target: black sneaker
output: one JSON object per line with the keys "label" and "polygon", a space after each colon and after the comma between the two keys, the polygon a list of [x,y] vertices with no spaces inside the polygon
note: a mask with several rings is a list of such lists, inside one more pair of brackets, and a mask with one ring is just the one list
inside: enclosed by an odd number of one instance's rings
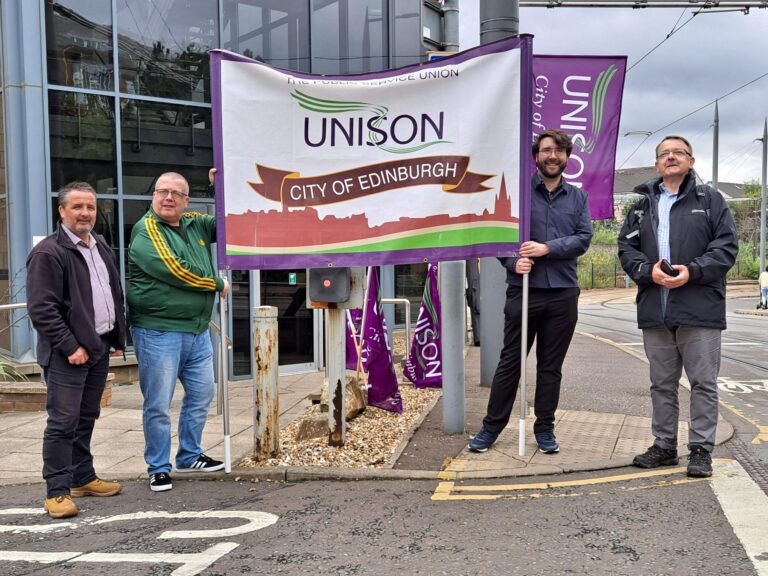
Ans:
{"label": "black sneaker", "polygon": [[541,453],[546,454],[554,454],[559,452],[559,446],[556,441],[556,437],[552,431],[546,431],[533,434],[534,435],[538,446]]}
{"label": "black sneaker", "polygon": [[704,478],[712,476],[712,459],[710,453],[708,452],[700,446],[692,446],[689,457],[689,461],[687,469],[687,476],[691,477]]}
{"label": "black sneaker", "polygon": [[172,480],[170,474],[163,472],[151,474],[149,480],[150,489],[155,492],[167,491],[172,489]]}
{"label": "black sneaker", "polygon": [[177,468],[177,472],[183,473],[192,472],[213,472],[221,470],[224,468],[224,463],[209,457],[202,453],[195,462],[188,467],[182,468]]}
{"label": "black sneaker", "polygon": [[644,468],[655,468],[660,466],[677,465],[679,461],[676,450],[662,449],[653,444],[645,453],[635,456],[632,464],[637,467]]}

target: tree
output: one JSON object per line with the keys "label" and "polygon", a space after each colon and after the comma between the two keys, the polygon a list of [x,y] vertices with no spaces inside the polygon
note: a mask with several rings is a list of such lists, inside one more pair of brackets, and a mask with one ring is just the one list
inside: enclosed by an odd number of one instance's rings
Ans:
{"label": "tree", "polygon": [[759,182],[755,179],[749,181],[744,183],[744,196],[750,198],[761,198],[762,192],[762,188]]}

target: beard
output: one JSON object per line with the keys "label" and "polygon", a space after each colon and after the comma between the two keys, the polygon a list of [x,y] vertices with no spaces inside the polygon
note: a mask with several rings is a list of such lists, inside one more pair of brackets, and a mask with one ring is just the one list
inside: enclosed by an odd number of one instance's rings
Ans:
{"label": "beard", "polygon": [[542,161],[537,161],[536,164],[538,169],[542,175],[548,178],[557,178],[564,172],[567,166],[567,158],[563,160],[556,158],[555,160],[549,159]]}

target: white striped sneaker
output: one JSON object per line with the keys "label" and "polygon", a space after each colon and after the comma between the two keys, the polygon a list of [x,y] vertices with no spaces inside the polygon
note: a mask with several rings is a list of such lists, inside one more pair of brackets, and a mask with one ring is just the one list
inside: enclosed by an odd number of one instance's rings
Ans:
{"label": "white striped sneaker", "polygon": [[177,472],[181,473],[196,472],[213,472],[221,470],[224,468],[224,463],[209,457],[204,454],[201,454],[196,461],[189,466],[184,468],[177,468]]}

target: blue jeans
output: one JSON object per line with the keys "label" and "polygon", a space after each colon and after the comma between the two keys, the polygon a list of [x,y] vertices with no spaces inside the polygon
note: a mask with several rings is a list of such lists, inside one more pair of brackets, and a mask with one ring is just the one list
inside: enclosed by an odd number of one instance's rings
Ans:
{"label": "blue jeans", "polygon": [[768,288],[761,288],[761,304],[764,306],[768,306]]}
{"label": "blue jeans", "polygon": [[140,386],[144,398],[143,411],[143,425],[145,440],[145,460],[148,466],[148,473],[170,472],[171,426],[170,409],[177,378],[181,381],[185,392],[179,417],[178,428],[179,447],[176,456],[176,468],[189,468],[202,453],[201,440],[209,409],[214,393],[213,351],[208,331],[198,334],[157,330],[138,327],[131,327],[139,369]]}

